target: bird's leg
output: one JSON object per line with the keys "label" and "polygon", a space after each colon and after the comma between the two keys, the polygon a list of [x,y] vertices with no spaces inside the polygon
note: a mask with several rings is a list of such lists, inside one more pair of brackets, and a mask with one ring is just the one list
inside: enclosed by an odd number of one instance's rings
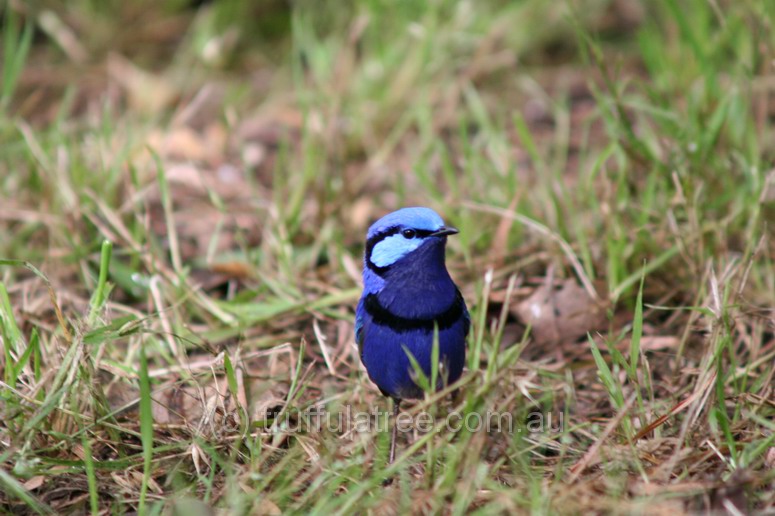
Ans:
{"label": "bird's leg", "polygon": [[[397,419],[399,412],[400,400],[396,398],[393,398],[393,423],[389,455],[387,466],[390,466],[394,461],[395,457],[395,453],[397,434]],[[391,485],[393,481],[393,477],[392,476],[383,480],[383,486],[387,486]]]}
{"label": "bird's leg", "polygon": [[393,464],[395,457],[396,442],[397,436],[397,418],[399,414],[400,404],[400,400],[396,398],[393,398],[393,425],[391,439],[389,458],[388,465]]}

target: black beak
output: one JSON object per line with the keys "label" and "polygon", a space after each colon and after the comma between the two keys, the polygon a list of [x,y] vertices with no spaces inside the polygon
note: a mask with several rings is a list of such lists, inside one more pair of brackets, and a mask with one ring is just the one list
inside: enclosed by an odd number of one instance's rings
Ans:
{"label": "black beak", "polygon": [[441,228],[434,232],[429,235],[431,236],[438,237],[452,235],[459,233],[459,232],[456,228],[452,227],[441,227]]}

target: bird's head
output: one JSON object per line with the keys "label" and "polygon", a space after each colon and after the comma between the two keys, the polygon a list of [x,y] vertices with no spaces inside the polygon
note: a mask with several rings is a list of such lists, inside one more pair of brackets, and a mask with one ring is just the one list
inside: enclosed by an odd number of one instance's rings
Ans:
{"label": "bird's head", "polygon": [[381,218],[369,228],[364,259],[366,268],[378,276],[383,276],[394,264],[405,263],[413,257],[427,261],[432,265],[444,266],[444,248],[447,236],[458,233],[457,229],[445,225],[441,217],[433,210],[423,207],[402,208]]}

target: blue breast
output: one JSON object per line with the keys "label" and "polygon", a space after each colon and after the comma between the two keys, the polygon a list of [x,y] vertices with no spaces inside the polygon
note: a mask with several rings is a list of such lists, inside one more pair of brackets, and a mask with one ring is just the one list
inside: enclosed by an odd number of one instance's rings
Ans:
{"label": "blue breast", "polygon": [[414,372],[406,351],[413,355],[426,376],[430,377],[434,324],[439,327],[439,357],[444,366],[447,383],[453,383],[461,376],[465,360],[465,341],[471,322],[463,299],[444,266],[444,245],[423,245],[403,262],[389,269],[379,281],[370,281],[367,274],[364,292],[356,310],[356,336],[361,352],[361,358],[371,379],[385,395],[400,399],[423,397],[423,393],[413,378]]}
{"label": "blue breast", "polygon": [[[415,382],[413,368],[406,352],[411,352],[426,376],[431,377],[431,357],[433,341],[433,319],[417,319],[405,318],[397,325],[388,323],[380,312],[367,311],[368,298],[364,296],[358,306],[357,317],[359,324],[357,329],[361,352],[361,357],[371,379],[385,395],[400,399],[420,398],[424,394]],[[461,297],[459,301],[454,300],[448,309],[441,313],[437,323],[439,327],[439,357],[446,373],[446,383],[451,384],[461,376],[465,360],[465,341],[470,323],[467,311]],[[437,388],[443,385],[441,377]],[[459,315],[452,319],[455,312]]]}

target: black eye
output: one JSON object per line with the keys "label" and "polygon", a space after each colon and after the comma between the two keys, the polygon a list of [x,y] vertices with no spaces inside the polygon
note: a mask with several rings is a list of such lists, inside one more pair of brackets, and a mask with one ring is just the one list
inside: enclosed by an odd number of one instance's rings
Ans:
{"label": "black eye", "polygon": [[416,231],[412,229],[406,229],[402,231],[402,235],[407,239],[411,239],[415,237],[416,235]]}

